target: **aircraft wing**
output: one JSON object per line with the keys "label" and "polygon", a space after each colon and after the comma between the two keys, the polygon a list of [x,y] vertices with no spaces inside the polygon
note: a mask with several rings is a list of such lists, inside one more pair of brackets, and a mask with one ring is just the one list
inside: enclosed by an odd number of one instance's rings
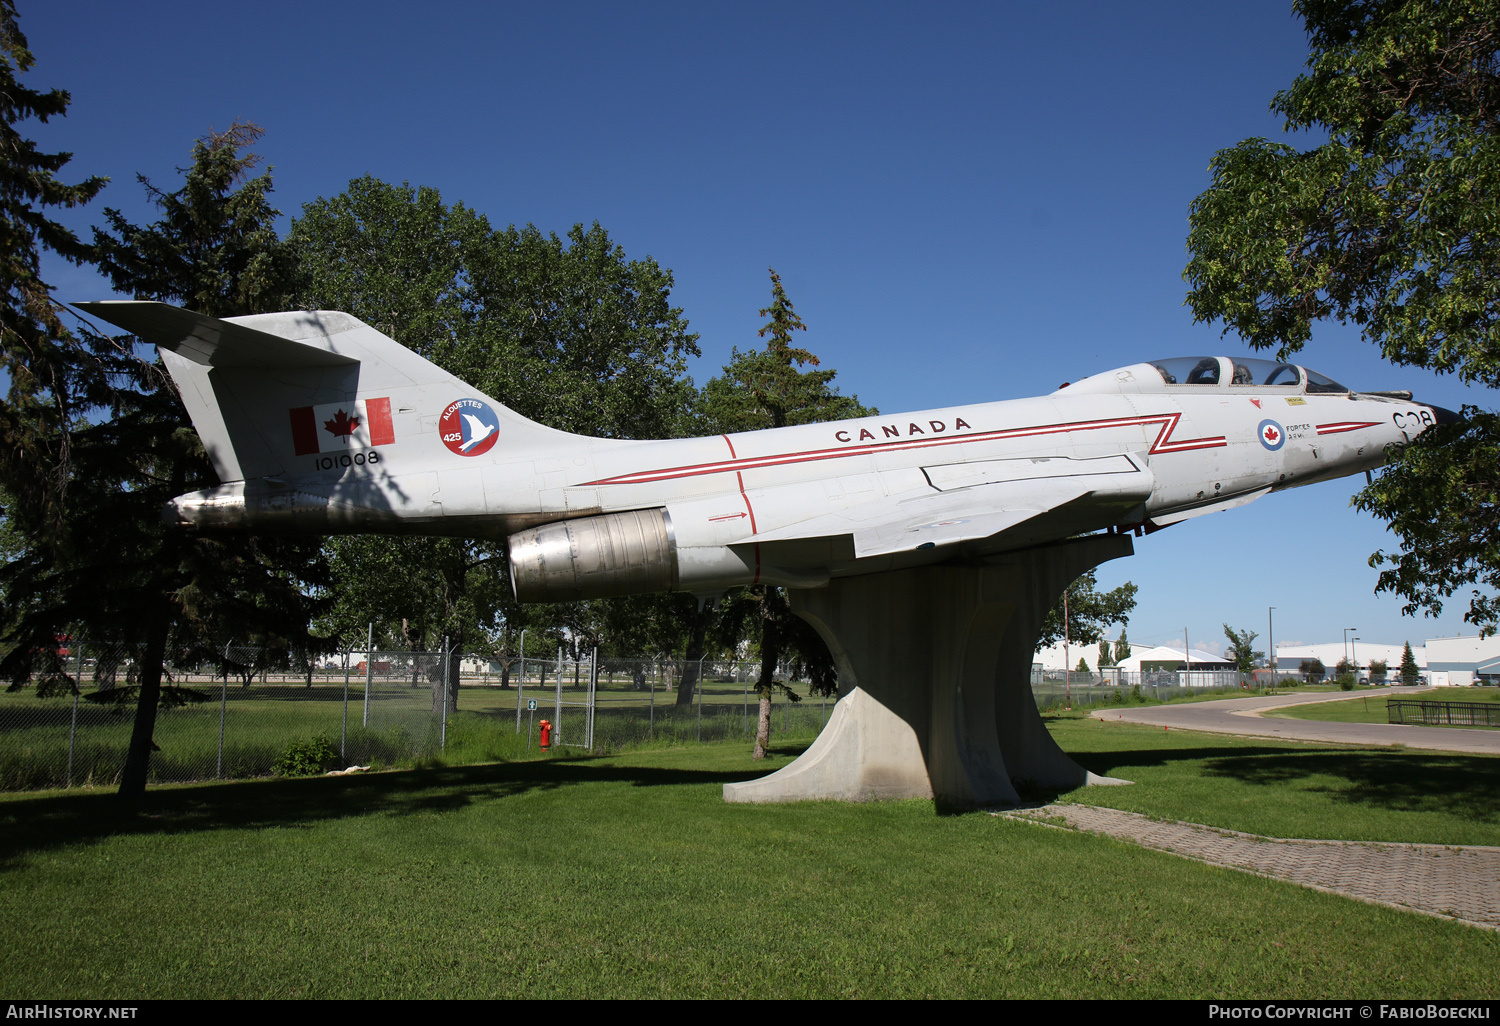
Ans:
{"label": "aircraft wing", "polygon": [[1001,460],[923,468],[923,485],[863,502],[843,510],[823,514],[754,536],[753,542],[762,544],[852,535],[856,559],[991,539],[1028,521],[1067,507],[1069,516],[1077,517],[1091,501],[1115,511],[1144,501],[1150,494],[1155,480],[1143,460],[1129,455],[1094,459]]}

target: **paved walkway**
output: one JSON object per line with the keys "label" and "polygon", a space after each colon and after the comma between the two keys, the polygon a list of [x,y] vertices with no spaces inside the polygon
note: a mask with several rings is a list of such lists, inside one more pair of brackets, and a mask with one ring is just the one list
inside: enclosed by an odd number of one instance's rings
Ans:
{"label": "paved walkway", "polygon": [[1500,847],[1277,839],[1181,822],[1161,822],[1138,814],[1090,806],[1056,804],[1001,813],[1012,818],[1041,822],[1064,820],[1068,828],[1100,834],[1218,866],[1227,867],[1373,903],[1452,920],[1482,928],[1500,930]]}
{"label": "paved walkway", "polygon": [[1450,697],[1442,692],[1457,692],[1462,689],[1434,689],[1398,687],[1350,694],[1322,693],[1252,697],[1152,707],[1133,707],[1102,709],[1090,713],[1095,718],[1111,722],[1116,720],[1183,729],[1261,737],[1366,745],[1402,745],[1412,748],[1483,754],[1500,754],[1500,730],[1492,730],[1384,724],[1339,723],[1264,717],[1260,714],[1272,709],[1309,703],[1419,694],[1425,697]]}

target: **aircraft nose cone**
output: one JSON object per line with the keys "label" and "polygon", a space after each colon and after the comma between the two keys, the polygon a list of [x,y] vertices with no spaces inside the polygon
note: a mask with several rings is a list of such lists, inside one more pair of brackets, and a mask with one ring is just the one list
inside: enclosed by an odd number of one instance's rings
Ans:
{"label": "aircraft nose cone", "polygon": [[1435,406],[1430,406],[1437,424],[1441,425],[1446,424],[1454,424],[1461,423],[1464,419],[1457,413],[1446,408]]}

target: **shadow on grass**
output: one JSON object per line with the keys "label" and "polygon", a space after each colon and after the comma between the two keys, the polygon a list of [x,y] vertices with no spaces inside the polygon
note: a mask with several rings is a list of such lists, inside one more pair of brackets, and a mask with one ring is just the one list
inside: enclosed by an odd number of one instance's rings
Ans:
{"label": "shadow on grass", "polygon": [[1198,763],[1198,774],[1265,788],[1293,788],[1351,806],[1365,806],[1395,811],[1433,811],[1481,823],[1500,823],[1500,760],[1487,757],[1412,750],[1370,749],[1326,749],[1302,751],[1268,746],[1198,747],[1071,753],[1079,764],[1096,773],[1130,778],[1133,769]]}
{"label": "shadow on grass", "polygon": [[[549,791],[573,785],[597,782],[625,782],[638,787],[727,783],[753,779],[772,770],[720,772],[601,765],[595,757],[581,756],[533,761],[383,772],[357,776],[247,781],[191,787],[152,789],[136,809],[124,807],[113,793],[57,795],[0,802],[0,871],[13,867],[28,854],[114,835],[172,834],[208,830],[297,826],[341,818],[374,815],[400,817],[459,809],[535,791]],[[795,756],[805,745],[789,744],[773,751]]]}

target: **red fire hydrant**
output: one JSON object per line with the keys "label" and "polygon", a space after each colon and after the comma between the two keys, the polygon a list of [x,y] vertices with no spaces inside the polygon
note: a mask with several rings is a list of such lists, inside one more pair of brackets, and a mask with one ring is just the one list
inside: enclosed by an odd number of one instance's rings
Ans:
{"label": "red fire hydrant", "polygon": [[547,719],[542,719],[539,724],[540,730],[540,748],[545,751],[550,749],[553,725]]}

